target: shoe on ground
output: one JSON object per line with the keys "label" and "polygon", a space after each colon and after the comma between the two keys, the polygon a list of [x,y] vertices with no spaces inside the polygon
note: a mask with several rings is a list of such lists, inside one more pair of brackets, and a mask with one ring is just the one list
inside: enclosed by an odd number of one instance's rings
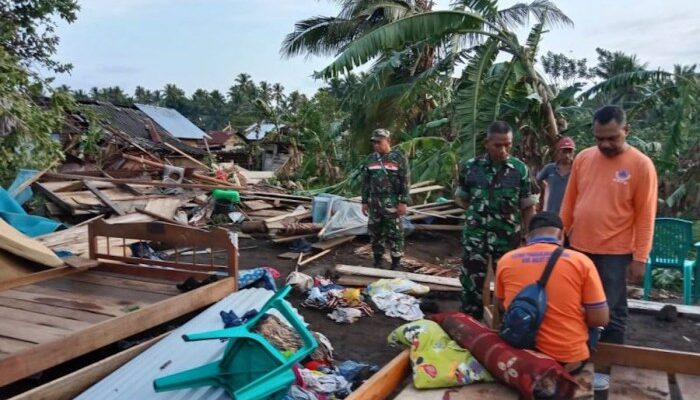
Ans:
{"label": "shoe on ground", "polygon": [[594,376],[593,383],[593,387],[594,391],[604,391],[609,389],[609,384],[610,376],[607,374],[599,373],[595,373]]}

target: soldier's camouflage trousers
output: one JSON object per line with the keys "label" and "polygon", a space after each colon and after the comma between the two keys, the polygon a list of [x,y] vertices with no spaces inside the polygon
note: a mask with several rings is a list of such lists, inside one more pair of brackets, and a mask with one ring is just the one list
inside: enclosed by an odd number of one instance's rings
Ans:
{"label": "soldier's camouflage trousers", "polygon": [[[489,254],[491,255],[492,263],[492,268],[495,268],[497,262],[502,255],[511,250],[511,246],[504,246],[492,250],[484,249],[485,246],[470,246],[469,243],[464,245],[463,252],[463,262],[460,277],[460,282],[463,286],[463,290],[461,298],[462,304],[462,311],[470,315],[479,320],[483,318],[483,288],[489,262]],[[477,243],[470,243],[474,245]]]}
{"label": "soldier's camouflage trousers", "polygon": [[392,257],[402,257],[404,249],[404,239],[403,228],[401,218],[390,216],[383,216],[376,212],[370,211],[368,225],[368,230],[371,240],[372,250],[374,255],[383,255],[385,250],[384,243],[386,240]]}

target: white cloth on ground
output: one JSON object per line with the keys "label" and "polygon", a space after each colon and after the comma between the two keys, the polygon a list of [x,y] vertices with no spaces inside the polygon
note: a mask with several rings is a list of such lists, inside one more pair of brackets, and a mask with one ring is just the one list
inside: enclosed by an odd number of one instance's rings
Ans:
{"label": "white cloth on ground", "polygon": [[386,315],[390,317],[398,317],[408,321],[418,320],[424,318],[424,314],[420,309],[420,304],[419,300],[409,295],[398,293],[385,291],[372,296],[371,295],[372,300],[379,309],[385,312]]}

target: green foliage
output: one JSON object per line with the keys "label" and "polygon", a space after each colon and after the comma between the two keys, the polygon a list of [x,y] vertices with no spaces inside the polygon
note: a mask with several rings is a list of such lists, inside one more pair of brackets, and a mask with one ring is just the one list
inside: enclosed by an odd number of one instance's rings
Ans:
{"label": "green foliage", "polygon": [[44,105],[38,104],[36,100],[43,90],[49,90],[43,83],[32,80],[29,72],[21,65],[17,59],[6,52],[0,46],[0,181],[7,182],[13,178],[19,168],[28,168],[43,169],[64,156],[60,144],[51,137],[52,133],[60,131],[64,118],[63,108],[73,106],[73,99],[68,93],[61,91],[51,92]]}
{"label": "green foliage", "polygon": [[[25,67],[32,65],[39,65],[55,72],[65,72],[71,69],[71,64],[62,64],[52,59],[60,39],[54,34],[58,19],[70,23],[74,22],[79,8],[77,1],[73,0],[0,0],[0,45],[9,56]],[[30,74],[36,77],[35,73]]]}

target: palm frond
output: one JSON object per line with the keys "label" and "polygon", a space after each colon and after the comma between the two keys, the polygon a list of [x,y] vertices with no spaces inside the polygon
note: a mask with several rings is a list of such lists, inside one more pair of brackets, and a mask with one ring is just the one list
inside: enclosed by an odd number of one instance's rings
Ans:
{"label": "palm frond", "polygon": [[530,32],[526,41],[526,45],[529,49],[530,62],[533,63],[536,61],[536,57],[538,50],[544,31],[544,23],[541,22],[534,25]]}
{"label": "palm frond", "polygon": [[435,11],[412,16],[381,26],[352,42],[335,61],[325,68],[320,74],[325,78],[336,76],[350,70],[355,67],[363,64],[383,51],[400,49],[409,44],[427,39],[440,37],[453,33],[482,32],[486,35],[494,35],[481,30],[481,26],[486,22],[479,15],[464,11]]}
{"label": "palm frond", "polygon": [[339,18],[350,19],[360,18],[365,19],[373,18],[379,13],[386,22],[390,22],[404,17],[418,10],[406,1],[398,0],[355,0],[347,3],[341,10],[338,16]]}
{"label": "palm frond", "polygon": [[538,23],[542,23],[546,27],[573,26],[573,21],[565,14],[552,2],[548,0],[536,0],[529,4],[519,3],[514,5],[506,9],[499,11],[498,16],[498,21],[505,27],[511,29],[528,24],[530,16],[534,16]]}
{"label": "palm frond", "polygon": [[318,16],[298,21],[295,25],[294,31],[286,36],[282,44],[280,51],[281,55],[285,57],[291,57],[303,54],[310,55],[335,55],[341,49],[355,38],[359,33],[358,22],[352,20],[334,17]]}
{"label": "palm frond", "polygon": [[499,41],[495,39],[490,39],[485,43],[478,47],[464,71],[456,92],[456,102],[454,119],[457,126],[458,136],[468,154],[475,154],[477,141],[480,133],[484,131],[487,124],[491,122],[492,113],[480,107],[488,72],[492,66],[498,52]]}
{"label": "palm frond", "polygon": [[650,71],[642,70],[627,72],[618,74],[604,81],[597,84],[584,92],[580,95],[580,98],[587,99],[600,93],[610,93],[637,85],[652,82],[660,82],[670,77],[672,74],[660,69],[658,70]]}
{"label": "palm frond", "polygon": [[498,5],[496,0],[455,0],[450,4],[453,9],[467,9],[476,12],[480,14],[486,19],[493,20],[498,14]]}

